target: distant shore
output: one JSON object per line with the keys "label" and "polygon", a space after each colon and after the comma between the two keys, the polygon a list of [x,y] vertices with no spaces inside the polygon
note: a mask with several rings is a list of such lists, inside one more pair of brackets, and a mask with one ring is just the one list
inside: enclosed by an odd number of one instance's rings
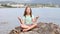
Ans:
{"label": "distant shore", "polygon": [[60,8],[60,5],[54,4],[42,4],[38,3],[38,4],[33,3],[35,4],[31,3],[0,3],[0,8],[23,8],[27,6],[28,5],[32,7],[30,8],[44,8],[48,7],[53,8]]}

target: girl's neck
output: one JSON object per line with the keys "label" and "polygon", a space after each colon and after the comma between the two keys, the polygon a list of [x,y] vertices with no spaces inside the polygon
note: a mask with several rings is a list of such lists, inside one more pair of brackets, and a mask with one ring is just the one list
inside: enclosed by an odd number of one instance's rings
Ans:
{"label": "girl's neck", "polygon": [[31,14],[27,14],[25,15],[29,15]]}
{"label": "girl's neck", "polygon": [[30,14],[27,14],[27,16],[30,16]]}

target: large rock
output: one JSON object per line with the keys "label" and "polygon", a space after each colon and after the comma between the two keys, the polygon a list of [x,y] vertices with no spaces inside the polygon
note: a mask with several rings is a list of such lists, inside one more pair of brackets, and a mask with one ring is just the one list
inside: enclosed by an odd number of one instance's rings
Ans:
{"label": "large rock", "polygon": [[45,23],[39,22],[37,26],[39,27],[32,29],[31,30],[26,32],[22,32],[20,26],[16,27],[14,27],[16,28],[9,33],[10,34],[60,34],[60,30],[59,25],[58,25],[51,23]]}

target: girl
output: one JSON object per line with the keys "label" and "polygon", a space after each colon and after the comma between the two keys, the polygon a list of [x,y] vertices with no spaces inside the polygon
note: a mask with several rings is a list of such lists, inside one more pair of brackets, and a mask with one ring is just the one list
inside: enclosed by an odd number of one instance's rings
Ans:
{"label": "girl", "polygon": [[24,16],[23,14],[23,19],[20,18],[22,17],[18,17],[19,20],[21,24],[20,25],[22,29],[23,27],[22,31],[27,31],[37,26],[37,23],[36,23],[39,16],[35,18],[34,17],[32,14],[32,11],[30,7],[28,5],[25,9]]}

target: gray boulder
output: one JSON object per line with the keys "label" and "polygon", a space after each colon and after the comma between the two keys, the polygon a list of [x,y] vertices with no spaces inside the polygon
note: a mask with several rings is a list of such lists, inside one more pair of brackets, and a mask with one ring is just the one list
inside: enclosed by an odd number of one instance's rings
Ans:
{"label": "gray boulder", "polygon": [[30,30],[26,32],[22,32],[20,26],[16,27],[14,27],[16,28],[9,33],[10,34],[60,34],[60,29],[59,25],[58,25],[51,23],[47,23],[39,22],[37,26],[38,26],[38,27]]}

